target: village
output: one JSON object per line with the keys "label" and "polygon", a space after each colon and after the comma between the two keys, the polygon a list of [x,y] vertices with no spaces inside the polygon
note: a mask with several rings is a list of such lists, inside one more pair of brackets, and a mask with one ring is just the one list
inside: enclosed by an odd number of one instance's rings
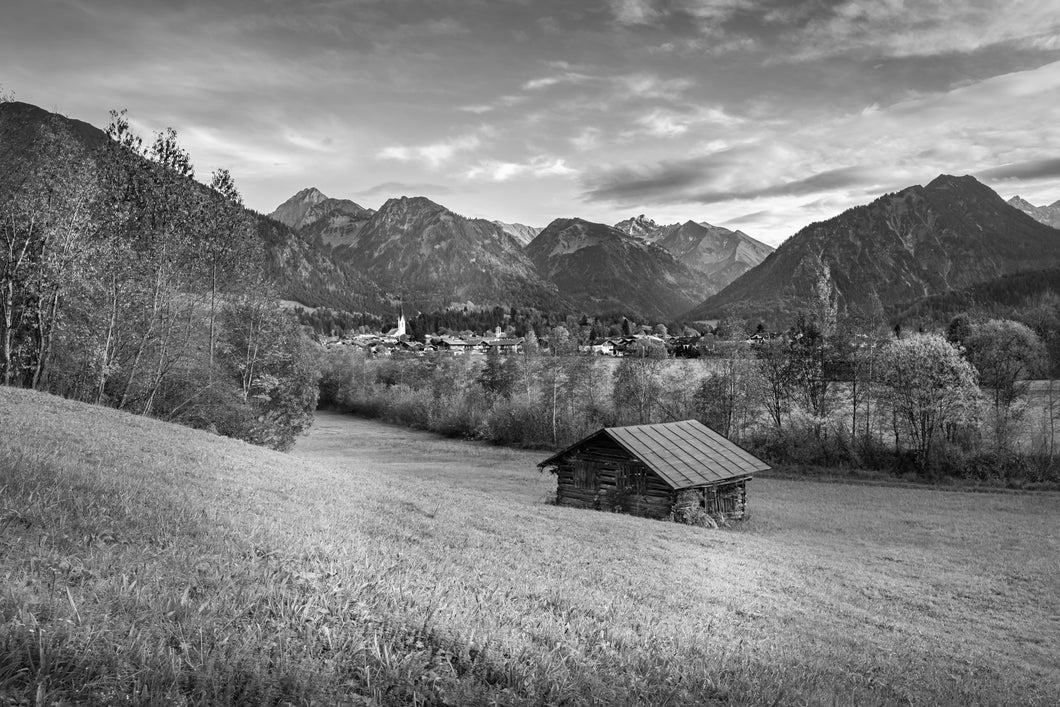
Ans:
{"label": "village", "polygon": [[[575,342],[552,342],[548,333],[535,338],[537,347],[558,355],[589,355],[615,357],[658,358],[726,357],[735,347],[757,346],[784,335],[759,330],[744,339],[724,340],[715,334],[719,321],[702,322],[708,333],[702,334],[687,328],[682,335],[667,334],[664,327],[658,327],[653,331],[645,326],[639,332]],[[384,332],[347,333],[343,335],[318,335],[317,340],[327,350],[352,347],[370,357],[421,356],[438,353],[457,355],[523,354],[527,343],[527,337],[511,335],[498,326],[486,336],[470,332],[425,334],[420,341],[409,333],[404,314],[398,316],[397,327]]]}

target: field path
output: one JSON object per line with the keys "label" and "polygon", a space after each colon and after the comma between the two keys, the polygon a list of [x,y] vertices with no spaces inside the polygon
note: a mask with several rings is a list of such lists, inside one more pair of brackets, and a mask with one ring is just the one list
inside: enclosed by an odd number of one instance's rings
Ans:
{"label": "field path", "polygon": [[438,434],[327,411],[318,411],[309,435],[299,440],[292,454],[303,458],[335,464],[391,470],[396,474],[432,482],[442,481],[453,486],[502,494],[508,499],[528,503],[540,503],[546,494],[555,488],[552,477],[538,472],[535,465],[549,456],[549,452],[519,450],[487,443],[446,438]]}

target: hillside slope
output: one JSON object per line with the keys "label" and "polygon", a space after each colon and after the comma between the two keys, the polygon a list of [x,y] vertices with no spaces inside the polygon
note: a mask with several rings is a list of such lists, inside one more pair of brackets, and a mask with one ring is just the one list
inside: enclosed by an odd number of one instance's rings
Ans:
{"label": "hillside slope", "polygon": [[1009,316],[1007,310],[1019,307],[1050,293],[1060,294],[1060,269],[1049,269],[1018,272],[958,289],[890,307],[887,312],[890,319],[897,322],[910,321],[937,327],[944,326],[957,314],[977,312],[995,314],[1002,317]]}
{"label": "hillside slope", "polygon": [[817,278],[828,274],[834,282],[841,303],[853,308],[867,305],[874,291],[885,307],[956,289],[1023,270],[1039,269],[1060,263],[1060,231],[1042,224],[1005,202],[995,192],[971,177],[940,176],[925,186],[913,186],[849,210],[827,221],[811,224],[786,241],[762,263],[688,313],[692,319],[734,314],[772,319],[790,316],[810,295]]}
{"label": "hillside slope", "polygon": [[[363,306],[370,311],[382,311],[382,305],[378,302],[376,286],[303,239],[290,228],[248,209],[247,213],[264,243],[270,272],[279,283],[281,296],[311,306],[324,305],[357,311]],[[62,167],[66,169],[73,160],[93,164],[97,157],[97,149],[109,139],[103,131],[88,124],[46,111],[30,104],[10,102],[0,104],[0,202],[6,199],[25,173],[39,166],[42,152],[37,148],[45,131],[56,137],[62,147]],[[195,181],[195,190],[205,194],[207,187]],[[56,150],[51,150],[49,159],[55,159]]]}
{"label": "hillside slope", "polygon": [[1059,638],[1056,553],[1060,548],[1052,499],[756,479],[750,502],[756,517],[739,532],[706,530],[613,514],[561,508],[540,501],[553,482],[533,467],[544,455],[444,439],[435,435],[328,414],[292,454],[280,454],[193,430],[30,392],[0,388],[0,482],[0,549],[0,641],[4,658],[0,694],[14,704],[208,703],[213,704],[657,704],[661,693],[676,703],[1055,704],[1060,693],[1055,647]]}
{"label": "hillside slope", "polygon": [[524,247],[532,241],[543,229],[539,227],[528,226],[520,223],[508,223],[494,220],[493,223],[498,226],[506,233],[513,237],[520,245]]}

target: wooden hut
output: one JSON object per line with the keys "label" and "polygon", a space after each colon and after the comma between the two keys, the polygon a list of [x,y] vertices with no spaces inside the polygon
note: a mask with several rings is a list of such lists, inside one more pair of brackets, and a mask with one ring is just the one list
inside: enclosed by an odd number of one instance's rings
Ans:
{"label": "wooden hut", "polygon": [[700,508],[712,516],[733,520],[742,519],[746,510],[746,485],[754,473],[771,467],[697,420],[658,424],[604,428],[543,461],[537,466],[551,469],[557,476],[557,503],[566,506],[623,512],[646,517],[667,518],[673,513]]}

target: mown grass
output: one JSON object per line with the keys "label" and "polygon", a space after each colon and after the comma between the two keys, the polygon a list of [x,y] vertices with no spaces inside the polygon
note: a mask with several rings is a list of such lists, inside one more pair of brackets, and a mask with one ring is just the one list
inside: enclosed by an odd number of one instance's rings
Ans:
{"label": "mown grass", "polygon": [[314,433],[289,456],[174,426],[20,391],[0,389],[0,704],[151,703],[334,704],[1054,704],[1060,701],[1060,514],[1056,495],[997,496],[761,479],[751,486],[752,518],[735,530],[715,531],[545,505],[553,481],[533,468],[541,454],[462,442],[337,415],[320,414]]}

